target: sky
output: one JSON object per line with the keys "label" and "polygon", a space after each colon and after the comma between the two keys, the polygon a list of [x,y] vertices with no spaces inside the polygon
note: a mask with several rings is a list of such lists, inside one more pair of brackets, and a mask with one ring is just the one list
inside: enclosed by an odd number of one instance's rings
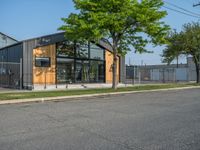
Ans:
{"label": "sky", "polygon": [[[71,13],[76,11],[73,4],[72,0],[0,0],[0,19],[1,17],[0,26],[0,31],[20,41],[23,40],[40,36],[60,32],[57,30],[63,23],[61,20],[62,17],[67,17]],[[193,7],[193,4],[199,3],[200,1],[196,0],[165,0],[165,7],[171,8],[182,12],[189,13],[182,10],[185,9],[194,13],[196,13],[196,17],[185,15],[179,12],[173,11],[163,7],[162,10],[166,10],[168,14],[163,20],[173,29],[176,29],[177,31],[181,31],[182,25],[194,21],[199,21],[200,17],[200,6],[196,7]],[[133,50],[126,55],[126,64],[137,65],[144,65],[161,64],[161,58],[160,56],[164,47],[153,47],[149,44],[148,49],[155,52],[151,54],[135,54]],[[185,63],[185,58],[184,57],[180,58],[180,63]],[[184,9],[180,9],[176,7],[172,6],[172,4],[182,8]]]}

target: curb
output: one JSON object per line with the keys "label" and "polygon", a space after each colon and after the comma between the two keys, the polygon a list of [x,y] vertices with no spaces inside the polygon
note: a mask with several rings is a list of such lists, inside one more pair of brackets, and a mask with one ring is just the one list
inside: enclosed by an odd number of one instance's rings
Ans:
{"label": "curb", "polygon": [[199,89],[200,87],[200,86],[192,86],[190,87],[186,87],[174,88],[160,89],[150,90],[134,91],[117,92],[108,93],[94,94],[78,95],[68,96],[52,97],[40,98],[28,99],[24,99],[8,100],[4,100],[0,101],[0,105],[12,104],[25,103],[37,102],[54,101],[66,100],[70,99],[83,98],[96,97],[105,96],[118,95],[125,94],[142,93],[154,92],[161,91],[170,91],[177,90],[194,89]]}

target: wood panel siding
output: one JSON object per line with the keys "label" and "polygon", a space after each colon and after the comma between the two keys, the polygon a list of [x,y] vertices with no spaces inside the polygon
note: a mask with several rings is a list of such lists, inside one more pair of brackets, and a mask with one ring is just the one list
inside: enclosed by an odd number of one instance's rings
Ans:
{"label": "wood panel siding", "polygon": [[[55,84],[56,80],[56,55],[55,57],[56,52],[56,48],[55,43],[54,45],[50,45],[37,48],[33,50],[33,84],[45,84],[46,81],[46,84]],[[50,57],[50,67],[36,67],[35,64],[35,57]]]}
{"label": "wood panel siding", "polygon": [[[106,66],[106,70],[105,68],[106,72],[106,83],[112,83],[112,75],[113,77],[112,69],[113,59],[113,55],[110,51],[106,50],[105,54]],[[120,76],[119,71],[119,58],[118,56],[117,65],[117,80],[119,83],[119,77],[120,79],[119,74]]]}

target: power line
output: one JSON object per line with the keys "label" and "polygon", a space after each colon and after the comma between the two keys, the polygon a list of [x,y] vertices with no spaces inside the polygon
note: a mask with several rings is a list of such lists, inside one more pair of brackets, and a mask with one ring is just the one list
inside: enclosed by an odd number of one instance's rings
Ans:
{"label": "power line", "polygon": [[193,4],[193,8],[194,7],[200,6],[200,2],[196,4]]}
{"label": "power line", "polygon": [[[176,5],[169,2],[164,1],[165,3],[179,9],[191,14],[194,15],[200,16],[200,14],[193,12],[181,7]],[[199,3],[199,5],[200,5],[200,4]]]}
{"label": "power line", "polygon": [[161,6],[165,8],[176,12],[179,13],[192,17],[200,19],[200,16],[193,15],[188,13],[186,13],[182,11],[177,10],[166,6]]}

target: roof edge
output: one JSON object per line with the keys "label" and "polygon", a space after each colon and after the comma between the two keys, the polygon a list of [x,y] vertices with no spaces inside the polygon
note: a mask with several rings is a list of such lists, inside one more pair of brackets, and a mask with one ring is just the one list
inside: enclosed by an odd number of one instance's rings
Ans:
{"label": "roof edge", "polygon": [[1,34],[17,42],[19,42],[19,41],[13,38],[12,37],[1,32],[0,33]]}

